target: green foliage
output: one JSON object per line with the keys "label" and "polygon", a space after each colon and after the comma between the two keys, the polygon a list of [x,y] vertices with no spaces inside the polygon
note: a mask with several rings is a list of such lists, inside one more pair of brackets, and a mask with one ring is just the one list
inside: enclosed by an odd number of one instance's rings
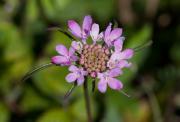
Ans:
{"label": "green foliage", "polygon": [[10,114],[7,107],[2,103],[0,103],[0,122],[8,122],[9,120]]}

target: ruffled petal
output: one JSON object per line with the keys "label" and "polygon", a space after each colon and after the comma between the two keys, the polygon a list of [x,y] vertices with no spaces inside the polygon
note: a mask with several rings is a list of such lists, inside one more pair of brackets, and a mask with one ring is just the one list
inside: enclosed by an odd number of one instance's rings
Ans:
{"label": "ruffled petal", "polygon": [[82,85],[84,82],[84,76],[80,76],[77,80],[77,85]]}
{"label": "ruffled petal", "polygon": [[111,69],[108,73],[110,77],[116,77],[120,75],[121,73],[122,75],[122,70],[119,68],[113,68],[115,69]]}
{"label": "ruffled petal", "polygon": [[60,54],[64,56],[68,56],[68,52],[67,48],[63,45],[57,45],[56,47],[56,51]]}
{"label": "ruffled petal", "polygon": [[132,49],[126,49],[120,53],[119,58],[122,59],[129,59],[133,56],[134,52]]}
{"label": "ruffled petal", "polygon": [[131,66],[131,62],[130,64],[129,62],[125,60],[123,60],[119,61],[119,63],[117,65],[117,67],[122,68],[127,67],[127,68]]}
{"label": "ruffled petal", "polygon": [[80,27],[78,23],[73,20],[69,20],[68,22],[68,26],[70,30],[71,33],[77,37],[82,38],[82,32]]}
{"label": "ruffled petal", "polygon": [[71,61],[73,62],[78,60],[80,58],[78,56],[74,55],[73,54],[70,58]]}
{"label": "ruffled petal", "polygon": [[90,15],[86,16],[84,18],[82,29],[83,27],[83,31],[85,34],[86,37],[89,33],[92,25],[92,19]]}
{"label": "ruffled petal", "polygon": [[90,32],[91,38],[92,36],[93,41],[97,41],[98,36],[99,32],[99,25],[95,23],[92,25],[92,28]]}
{"label": "ruffled petal", "polygon": [[122,34],[122,29],[118,28],[115,28],[115,30],[114,28],[110,34],[110,37],[109,37],[111,41],[115,41],[114,40],[119,38]]}
{"label": "ruffled petal", "polygon": [[106,28],[104,36],[105,40],[108,40],[108,38],[111,32],[111,29],[112,23],[109,23],[108,27]]}
{"label": "ruffled petal", "polygon": [[103,36],[103,32],[101,32],[98,36],[97,41],[102,39],[104,35]]}
{"label": "ruffled petal", "polygon": [[69,73],[66,77],[67,82],[71,83],[75,81],[76,81],[77,77],[75,73]]}
{"label": "ruffled petal", "polygon": [[69,61],[66,57],[62,56],[55,56],[53,57],[52,57],[51,61],[53,64],[62,65],[69,62]]}
{"label": "ruffled petal", "polygon": [[117,39],[114,43],[115,51],[115,52],[120,51],[121,51],[123,46],[123,42],[122,38]]}
{"label": "ruffled petal", "polygon": [[82,43],[80,42],[72,41],[71,45],[72,47],[73,48],[78,51],[81,51],[83,47]]}
{"label": "ruffled petal", "polygon": [[98,83],[98,89],[101,93],[105,93],[107,89],[107,82],[102,80],[101,79]]}
{"label": "ruffled petal", "polygon": [[102,73],[98,73],[97,76],[100,80],[101,79],[104,77],[104,74]]}
{"label": "ruffled petal", "polygon": [[69,68],[69,71],[74,72],[78,71],[79,70],[75,65],[71,65]]}
{"label": "ruffled petal", "polygon": [[108,84],[110,88],[115,90],[119,90],[123,88],[123,84],[121,83],[122,82],[114,78],[110,78],[108,82]]}
{"label": "ruffled petal", "polygon": [[70,56],[74,55],[75,51],[75,49],[71,47],[70,47],[68,55]]}

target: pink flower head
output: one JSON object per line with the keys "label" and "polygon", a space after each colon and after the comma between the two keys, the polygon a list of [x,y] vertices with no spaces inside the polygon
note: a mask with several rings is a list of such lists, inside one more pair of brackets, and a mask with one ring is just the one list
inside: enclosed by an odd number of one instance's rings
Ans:
{"label": "pink flower head", "polygon": [[103,73],[98,73],[98,77],[100,80],[98,83],[98,90],[103,93],[106,92],[107,86],[108,85],[111,89],[118,90],[122,89],[123,85],[124,84],[120,83],[122,82],[115,78],[115,77],[119,76],[122,72],[121,71],[119,68],[114,68],[116,69],[109,70]]}
{"label": "pink flower head", "polygon": [[86,43],[86,40],[89,35],[92,24],[92,20],[91,16],[87,15],[89,16],[85,16],[84,19],[83,23],[82,28],[80,26],[77,22],[73,20],[69,20],[68,22],[68,26],[71,33],[75,36],[82,39],[83,43]]}
{"label": "pink flower head", "polygon": [[70,71],[72,72],[70,73],[66,76],[66,80],[70,83],[77,81],[77,85],[79,85],[83,84],[84,80],[84,76],[88,75],[87,74],[87,71],[84,71],[83,68],[79,68],[73,65],[72,64],[69,68],[69,72]]}
{"label": "pink flower head", "polygon": [[[123,51],[123,42],[125,38],[121,36],[122,34],[122,29],[118,28],[116,28],[112,29],[111,24],[111,22],[109,25],[104,32],[105,33],[100,32],[100,30],[99,25],[95,23],[92,25],[92,20],[91,16],[85,16],[84,19],[83,23],[82,28],[73,20],[69,20],[68,23],[69,29],[72,33],[74,35],[77,37],[82,39],[82,42],[81,42],[77,40],[72,40],[71,46],[69,50],[64,46],[62,45],[58,45],[57,44],[56,49],[59,54],[58,56],[54,56],[52,59],[52,63],[59,65],[71,66],[69,68],[70,73],[66,77],[67,82],[71,83],[76,81],[78,86],[84,83],[85,78],[90,77],[94,79],[99,79],[98,84],[98,90],[103,93],[106,92],[107,86],[108,86],[112,89],[117,90],[121,90],[123,86],[123,84],[116,77],[123,74],[122,73],[122,69],[126,67],[130,67],[131,65],[128,60],[133,56],[134,52],[132,49],[124,49]],[[91,39],[90,37],[92,43],[88,43],[87,45],[86,40],[90,34],[91,37]],[[100,41],[103,43],[98,43],[96,42]]]}
{"label": "pink flower head", "polygon": [[120,28],[114,28],[113,31],[111,26],[112,26],[111,22],[106,29],[104,35],[104,40],[108,47],[109,47],[113,46],[113,42],[117,39],[122,35],[122,29]]}
{"label": "pink flower head", "polygon": [[66,66],[71,65],[71,63],[78,60],[78,58],[75,54],[74,56],[75,50],[72,48],[69,49],[69,50],[63,45],[57,45],[56,48],[56,50],[60,55],[52,57],[51,61],[53,61],[51,62],[57,65],[68,65]]}
{"label": "pink flower head", "polygon": [[94,43],[94,45],[97,41],[101,41],[101,40],[103,37],[103,33],[101,33],[103,32],[99,33],[99,25],[95,23],[92,25],[92,28],[90,32],[91,37]]}

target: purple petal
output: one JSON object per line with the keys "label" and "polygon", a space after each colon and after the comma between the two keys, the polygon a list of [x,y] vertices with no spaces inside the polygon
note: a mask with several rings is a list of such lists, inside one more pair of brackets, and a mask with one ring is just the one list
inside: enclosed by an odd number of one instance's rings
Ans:
{"label": "purple petal", "polygon": [[83,23],[83,27],[82,27],[84,32],[86,33],[84,34],[89,34],[92,24],[92,19],[90,15],[86,16],[85,15]]}
{"label": "purple petal", "polygon": [[105,36],[105,40],[108,38],[111,32],[111,29],[112,23],[109,23],[108,27],[106,28],[104,36]]}
{"label": "purple petal", "polygon": [[53,58],[52,56],[51,62],[54,64],[59,64],[57,65],[67,63],[70,61],[65,57],[63,56],[54,56]]}
{"label": "purple petal", "polygon": [[122,75],[122,70],[119,68],[115,68],[111,70],[108,72],[108,73],[110,77],[116,77],[120,75],[121,73]]}
{"label": "purple petal", "polygon": [[82,50],[82,46],[83,46],[81,42],[72,41],[71,45],[72,47],[73,48],[78,51]]}
{"label": "purple petal", "polygon": [[101,79],[98,83],[98,89],[101,93],[105,93],[107,88],[107,82],[106,82],[102,80]]}
{"label": "purple petal", "polygon": [[88,72],[83,70],[83,68],[79,69],[81,70],[81,75],[86,76],[88,75]]}
{"label": "purple petal", "polygon": [[74,55],[73,54],[70,58],[71,62],[72,60],[73,62],[78,60],[80,58],[78,56]]}
{"label": "purple petal", "polygon": [[84,82],[84,76],[80,76],[77,80],[77,85],[82,85]]}
{"label": "purple petal", "polygon": [[92,28],[90,32],[90,34],[93,40],[96,41],[97,41],[98,36],[99,32],[99,25],[95,23],[92,25]]}
{"label": "purple petal", "polygon": [[125,60],[121,60],[118,64],[117,67],[122,68],[127,67],[127,68],[131,66],[131,63],[127,63],[129,62]]}
{"label": "purple petal", "polygon": [[75,65],[71,65],[69,68],[69,71],[74,72],[78,71],[79,70]]}
{"label": "purple petal", "polygon": [[129,59],[133,56],[134,52],[132,49],[125,49],[125,50],[121,52],[119,57],[121,58],[119,59]]}
{"label": "purple petal", "polygon": [[82,32],[80,27],[78,23],[73,20],[69,20],[68,22],[68,26],[70,30],[71,33],[76,36],[80,38],[82,38]]}
{"label": "purple petal", "polygon": [[101,79],[104,77],[104,74],[102,73],[98,73],[97,76],[100,80]]}
{"label": "purple petal", "polygon": [[64,56],[68,56],[68,52],[67,48],[63,45],[57,45],[56,47],[56,51],[60,54]]}
{"label": "purple petal", "polygon": [[67,82],[72,83],[70,82],[74,82],[77,78],[76,74],[74,73],[69,73],[66,77]]}
{"label": "purple petal", "polygon": [[115,30],[114,28],[110,34],[110,40],[113,41],[118,38],[122,35],[122,29],[118,28],[115,28]]}
{"label": "purple petal", "polygon": [[71,47],[70,47],[68,55],[70,56],[74,55],[75,51],[75,49]]}
{"label": "purple petal", "polygon": [[114,42],[115,49],[116,53],[117,51],[121,51],[122,49],[123,44],[123,40],[120,38],[118,39]]}
{"label": "purple petal", "polygon": [[112,54],[110,58],[110,62],[111,60],[112,62],[118,60],[119,60],[120,52],[116,52],[112,53]]}
{"label": "purple petal", "polygon": [[123,88],[123,84],[121,83],[122,82],[114,78],[110,78],[108,82],[108,84],[110,88],[115,90],[119,90]]}

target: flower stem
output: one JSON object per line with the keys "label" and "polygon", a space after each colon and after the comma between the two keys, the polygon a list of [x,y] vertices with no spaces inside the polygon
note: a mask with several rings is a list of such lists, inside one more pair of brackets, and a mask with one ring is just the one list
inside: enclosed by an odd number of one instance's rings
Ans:
{"label": "flower stem", "polygon": [[89,96],[88,89],[87,77],[86,76],[85,81],[83,85],[84,91],[84,95],[85,99],[86,109],[88,120],[88,122],[92,122],[92,118],[90,104],[90,100]]}

